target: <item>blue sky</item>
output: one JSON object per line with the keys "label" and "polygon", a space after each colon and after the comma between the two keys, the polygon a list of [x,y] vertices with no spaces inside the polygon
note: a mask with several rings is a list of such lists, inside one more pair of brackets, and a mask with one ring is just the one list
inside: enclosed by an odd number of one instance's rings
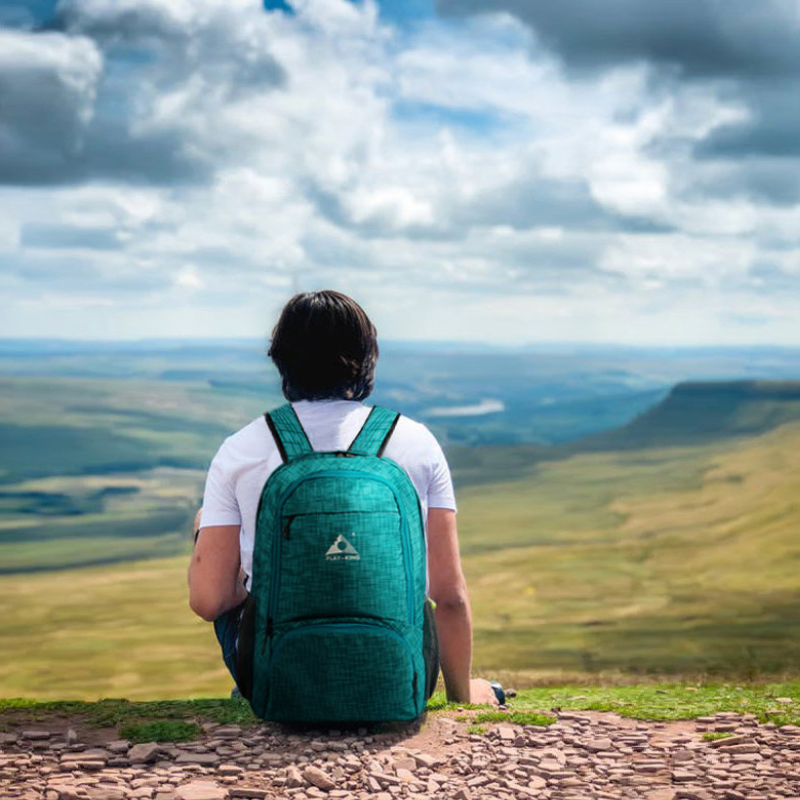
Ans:
{"label": "blue sky", "polygon": [[558,4],[503,0],[363,0],[31,0],[0,5],[0,88],[6,111],[0,119],[0,337],[121,338],[263,335],[281,304],[295,291],[338,287],[364,302],[383,334],[395,338],[504,342],[583,341],[655,344],[800,343],[800,20],[794,0],[652,0],[607,0],[600,16],[593,0]]}

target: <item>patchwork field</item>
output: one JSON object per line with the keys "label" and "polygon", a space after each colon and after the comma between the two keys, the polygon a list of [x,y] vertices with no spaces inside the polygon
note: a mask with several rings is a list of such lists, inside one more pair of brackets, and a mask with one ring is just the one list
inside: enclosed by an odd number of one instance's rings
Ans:
{"label": "patchwork field", "polygon": [[0,445],[0,575],[126,561],[142,558],[173,555],[182,552],[187,529],[200,502],[205,469],[224,436],[258,414],[266,400],[233,395],[201,384],[128,380],[19,378],[0,378]]}

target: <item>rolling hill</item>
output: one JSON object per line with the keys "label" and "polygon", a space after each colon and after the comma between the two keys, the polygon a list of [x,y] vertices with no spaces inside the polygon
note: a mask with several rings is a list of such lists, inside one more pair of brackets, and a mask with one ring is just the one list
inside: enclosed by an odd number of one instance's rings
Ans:
{"label": "rolling hill", "polygon": [[800,420],[800,381],[740,380],[736,381],[695,381],[678,383],[658,402],[623,425],[572,441],[555,444],[520,444],[512,446],[493,444],[480,447],[450,447],[447,456],[458,485],[462,487],[507,481],[533,473],[539,463],[562,460],[581,453],[625,451],[653,448],[680,447],[711,444],[733,438],[750,437],[766,432],[786,423]]}
{"label": "rolling hill", "polygon": [[680,386],[653,411],[577,453],[560,452],[558,459],[538,461],[523,478],[492,485],[474,486],[461,494],[459,516],[462,550],[476,613],[476,642],[479,663],[491,668],[507,667],[541,675],[609,672],[739,676],[745,678],[797,672],[800,659],[800,384],[738,384]]}
{"label": "rolling hill", "polygon": [[800,381],[740,381],[683,382],[676,385],[664,399],[623,426],[574,442],[568,451],[640,449],[651,447],[692,445],[737,436],[750,436],[768,431],[785,423],[800,420]]}

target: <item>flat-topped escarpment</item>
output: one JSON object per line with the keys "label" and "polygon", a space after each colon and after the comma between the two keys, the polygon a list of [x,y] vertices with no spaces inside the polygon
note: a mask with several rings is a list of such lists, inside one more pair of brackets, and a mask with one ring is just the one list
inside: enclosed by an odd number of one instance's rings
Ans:
{"label": "flat-topped escarpment", "polygon": [[576,443],[570,448],[576,451],[595,450],[620,450],[662,446],[689,445],[730,437],[755,435],[766,432],[786,423],[800,420],[800,381],[736,380],[732,381],[690,381],[677,384],[664,399],[623,426],[588,438]]}

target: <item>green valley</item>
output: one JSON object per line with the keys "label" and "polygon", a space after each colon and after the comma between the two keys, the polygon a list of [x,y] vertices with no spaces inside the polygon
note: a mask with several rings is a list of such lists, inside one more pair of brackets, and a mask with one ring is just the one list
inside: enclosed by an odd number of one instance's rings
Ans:
{"label": "green valley", "polygon": [[[548,683],[627,683],[646,680],[796,678],[800,659],[800,536],[800,382],[788,380],[797,373],[798,353],[789,349],[668,351],[601,348],[466,352],[450,346],[389,345],[382,353],[383,372],[375,398],[427,423],[445,445],[458,489],[461,545],[474,608],[476,669],[524,685]],[[193,617],[187,606],[186,570],[190,521],[201,499],[206,467],[223,438],[282,399],[259,343],[90,345],[11,343],[0,345],[0,651],[0,695],[59,699],[122,696],[134,699],[221,695],[231,688],[210,627]],[[762,380],[719,380],[746,374]]]}
{"label": "green valley", "polygon": [[[521,445],[451,450],[459,491],[459,522],[462,551],[474,608],[476,669],[521,685],[634,681],[796,678],[800,654],[800,416],[795,383],[752,386],[725,419],[757,421],[715,426],[714,435],[671,446],[658,432],[678,426],[677,402],[690,427],[693,410],[685,388],[680,386],[653,409],[607,437],[601,448],[597,439],[556,447]],[[154,434],[141,415],[154,413],[147,390],[123,384],[101,398],[106,410],[90,413],[145,453],[134,471],[32,477],[3,486],[0,550],[5,577],[0,578],[0,649],[16,655],[0,665],[0,694],[44,699],[122,696],[132,699],[219,696],[231,689],[210,626],[193,617],[186,604],[187,523],[201,491],[203,462],[219,440],[219,429],[193,430],[185,408],[199,408],[202,391],[179,384],[156,396],[163,420]],[[253,413],[245,404],[223,408],[214,396],[205,410],[192,412],[211,426],[240,424],[232,418]],[[48,400],[47,389],[28,378],[31,399],[16,410],[31,425]],[[68,386],[58,392],[64,421],[77,429],[85,418]],[[730,384],[708,384],[698,395],[705,409],[714,393],[729,398]],[[103,448],[87,450],[112,460],[116,445],[113,438]],[[101,403],[99,385],[91,403]],[[196,461],[168,463],[179,456]]]}

